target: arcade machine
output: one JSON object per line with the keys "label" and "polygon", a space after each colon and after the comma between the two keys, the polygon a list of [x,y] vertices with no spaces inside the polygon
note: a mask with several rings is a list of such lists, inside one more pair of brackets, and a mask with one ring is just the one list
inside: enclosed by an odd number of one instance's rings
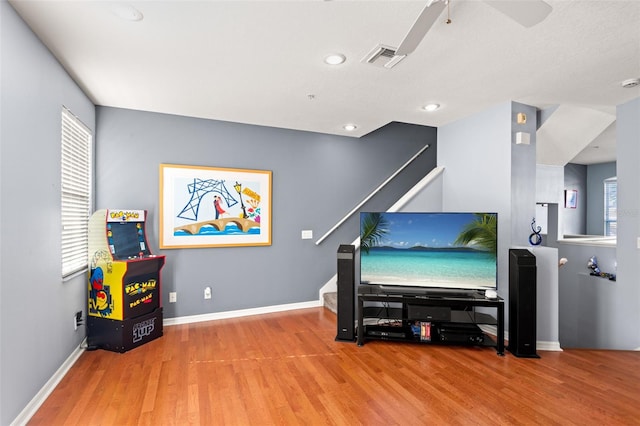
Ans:
{"label": "arcade machine", "polygon": [[161,297],[161,282],[160,271],[166,261],[164,256],[151,254],[145,232],[146,210],[110,210],[104,209],[94,212],[89,221],[89,263],[87,341],[89,349],[103,349],[122,353],[162,336],[163,332]]}

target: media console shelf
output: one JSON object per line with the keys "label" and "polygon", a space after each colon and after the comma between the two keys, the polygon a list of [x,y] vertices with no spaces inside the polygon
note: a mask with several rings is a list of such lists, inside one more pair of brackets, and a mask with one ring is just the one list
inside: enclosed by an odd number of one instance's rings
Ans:
{"label": "media console shelf", "polygon": [[[400,292],[382,289],[378,286],[370,285],[359,285],[358,292],[357,344],[362,347],[367,339],[406,341],[433,344],[458,344],[495,347],[498,355],[504,355],[504,303],[501,298],[491,299],[475,293],[459,295],[435,294],[419,291]],[[495,325],[497,329],[495,340],[480,329],[478,325]],[[496,308],[496,317],[483,312],[475,312],[476,307]]]}

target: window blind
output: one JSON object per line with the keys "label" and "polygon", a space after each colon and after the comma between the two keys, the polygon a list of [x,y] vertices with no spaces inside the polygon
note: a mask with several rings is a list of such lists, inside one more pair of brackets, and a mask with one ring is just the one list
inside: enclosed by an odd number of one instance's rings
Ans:
{"label": "window blind", "polygon": [[605,236],[617,236],[617,177],[615,177],[604,180],[604,198],[605,212],[604,216],[605,230]]}
{"label": "window blind", "polygon": [[62,276],[65,277],[86,268],[88,255],[88,224],[90,213],[92,197],[92,135],[90,130],[64,106],[62,110],[61,189],[61,228]]}

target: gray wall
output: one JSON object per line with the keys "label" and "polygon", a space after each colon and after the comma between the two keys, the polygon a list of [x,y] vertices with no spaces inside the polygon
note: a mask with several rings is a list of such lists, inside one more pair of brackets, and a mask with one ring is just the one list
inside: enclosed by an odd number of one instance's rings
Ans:
{"label": "gray wall", "polygon": [[[96,178],[97,208],[124,208],[147,209],[150,214],[149,233],[153,252],[168,256],[162,275],[164,314],[169,318],[318,300],[318,290],[335,275],[337,247],[351,242],[359,235],[359,215],[355,215],[318,246],[314,242],[330,229],[370,193],[428,143],[431,147],[361,209],[385,210],[436,165],[436,128],[393,123],[359,139],[112,108],[98,107],[97,112],[97,165]],[[273,170],[272,245],[267,247],[236,247],[158,250],[158,170],[161,163]],[[314,240],[301,240],[301,230],[313,230]],[[204,300],[203,291],[206,286],[212,286],[212,300]],[[177,292],[177,303],[167,303],[170,290]]]}
{"label": "gray wall", "polygon": [[640,281],[638,277],[638,265],[640,265],[640,193],[638,189],[640,183],[640,123],[640,97],[617,108],[617,165],[618,187],[618,230],[616,250],[617,258],[617,290],[615,302],[606,307],[611,313],[611,329],[618,327],[619,338],[611,348],[622,347],[640,349]]}
{"label": "gray wall", "polygon": [[[529,117],[536,117],[533,108],[517,103],[496,106],[489,110],[453,123],[440,129],[438,139],[439,144],[438,165],[445,168],[444,173],[428,186],[420,191],[402,210],[407,211],[439,211],[459,209],[470,212],[472,206],[499,212],[499,294],[508,301],[508,249],[512,247],[528,247],[536,255],[538,276],[537,297],[538,301],[537,336],[538,343],[548,349],[559,348],[558,329],[558,249],[547,247],[531,247],[527,245],[530,232],[531,215],[534,210],[536,189],[535,136],[529,146],[514,145],[510,137],[511,129],[518,129],[511,119],[519,112],[526,112]],[[476,146],[468,156],[459,154],[471,148],[466,144],[462,150],[463,141],[472,136]],[[549,187],[555,187],[556,200],[562,186],[549,183]],[[562,180],[562,167],[555,171],[555,176]],[[504,167],[494,168],[496,158],[500,160]],[[465,180],[456,180],[460,174],[468,174]],[[511,175],[511,180],[505,180],[505,175]],[[448,193],[442,190],[448,184]],[[442,208],[446,200],[448,207]],[[463,196],[458,203],[457,196]],[[468,204],[463,198],[468,196]],[[514,192],[520,192],[516,198]],[[508,318],[508,308],[505,313]]]}
{"label": "gray wall", "polygon": [[[498,291],[500,296],[508,300],[508,249],[512,246],[511,187],[511,123],[512,103],[504,103],[472,116],[438,128],[438,165],[445,168],[443,175],[443,211],[481,211],[498,213]],[[505,323],[508,323],[508,312],[505,312]]]}
{"label": "gray wall", "polygon": [[[567,258],[569,262],[560,270],[559,300],[560,320],[560,344],[564,347],[615,349],[640,349],[640,289],[637,270],[640,263],[640,254],[638,238],[640,238],[640,193],[637,188],[640,181],[640,149],[638,143],[640,139],[640,97],[617,108],[617,161],[616,165],[618,180],[618,234],[615,247],[610,247],[562,242],[558,244],[559,256]],[[591,276],[587,263],[594,254],[597,258],[600,269],[605,272],[616,273],[616,281]]]}
{"label": "gray wall", "polygon": [[536,203],[560,203],[563,195],[564,166],[544,165],[538,164],[536,167]]}
{"label": "gray wall", "polygon": [[620,336],[618,330],[627,330],[623,323],[618,326],[612,323],[614,316],[613,312],[617,309],[615,301],[613,297],[616,289],[620,287],[620,283],[589,275],[591,271],[587,265],[590,258],[596,255],[600,269],[606,272],[613,272],[616,259],[616,247],[597,247],[566,243],[559,243],[559,255],[569,260],[559,271],[560,329],[560,343],[563,348],[609,348],[618,346],[626,340],[624,335]]}
{"label": "gray wall", "polygon": [[604,190],[603,183],[604,179],[616,176],[616,162],[589,165],[567,164],[564,169],[564,179],[565,189],[578,189],[578,205],[576,209],[564,208],[564,200],[561,204],[563,215],[564,234],[571,234],[604,235],[603,217],[604,213]]}
{"label": "gray wall", "polygon": [[562,217],[563,235],[567,235],[586,234],[587,194],[587,187],[586,183],[587,177],[587,166],[569,163],[564,167],[564,190],[577,190],[577,208],[566,208],[564,202],[564,198],[560,205]]}
{"label": "gray wall", "polygon": [[535,216],[536,220],[536,227],[540,227],[543,240],[542,245],[548,245],[548,238],[552,238],[556,241],[560,226],[558,214],[558,205],[563,206],[564,170],[563,166],[542,165],[538,164],[536,167],[536,212]]}
{"label": "gray wall", "polygon": [[616,176],[616,162],[603,163],[588,165],[587,170],[586,184],[587,188],[586,221],[586,233],[590,235],[604,235],[604,180]]}
{"label": "gray wall", "polygon": [[[511,107],[511,141],[510,145],[511,155],[511,185],[510,189],[511,205],[511,246],[529,246],[529,237],[532,232],[531,223],[536,213],[535,207],[536,199],[536,130],[537,126],[536,117],[536,109],[530,106],[512,102]],[[530,145],[515,144],[515,131],[530,133]],[[517,124],[516,117],[518,113],[525,113],[528,119],[524,125]],[[490,158],[486,161],[491,163]]]}
{"label": "gray wall", "polygon": [[83,328],[75,332],[71,321],[75,312],[81,310],[86,313],[85,275],[63,282],[61,278],[60,227],[60,183],[61,109],[64,104],[90,128],[94,129],[94,106],[5,0],[0,2],[1,99],[0,104],[0,380],[0,424],[9,425],[84,339]]}

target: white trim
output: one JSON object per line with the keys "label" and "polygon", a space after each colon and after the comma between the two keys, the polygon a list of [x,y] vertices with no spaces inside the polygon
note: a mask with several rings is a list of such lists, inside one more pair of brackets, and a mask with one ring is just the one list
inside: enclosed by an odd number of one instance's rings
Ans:
{"label": "white trim", "polygon": [[439,166],[434,168],[395,203],[386,211],[390,212],[397,212],[412,199],[444,172],[444,167]]}
{"label": "white trim", "polygon": [[545,351],[563,351],[563,350],[560,346],[560,345],[559,341],[537,341],[536,344],[538,350]]}
{"label": "white trim", "polygon": [[163,326],[168,326],[193,323],[225,319],[236,318],[255,315],[280,312],[299,309],[313,308],[322,306],[320,301],[310,301],[308,302],[303,302],[288,304],[239,310],[213,313],[180,317],[165,319],[163,321]]}
{"label": "white trim", "polygon": [[75,363],[84,352],[85,342],[84,340],[69,356],[53,375],[21,412],[12,422],[10,426],[21,426],[26,425],[31,418],[37,411]]}
{"label": "white trim", "polygon": [[[536,349],[543,351],[563,351],[560,345],[559,341],[536,341]],[[481,324],[479,326],[482,331],[493,336],[497,336],[497,328],[495,325],[491,325]],[[509,340],[509,332],[505,330],[504,335],[505,342]],[[509,346],[505,344],[505,349]]]}
{"label": "white trim", "polygon": [[593,237],[585,237],[563,238],[558,238],[557,243],[578,245],[599,246],[606,246],[615,248],[617,243],[617,237],[612,237],[597,236]]}

